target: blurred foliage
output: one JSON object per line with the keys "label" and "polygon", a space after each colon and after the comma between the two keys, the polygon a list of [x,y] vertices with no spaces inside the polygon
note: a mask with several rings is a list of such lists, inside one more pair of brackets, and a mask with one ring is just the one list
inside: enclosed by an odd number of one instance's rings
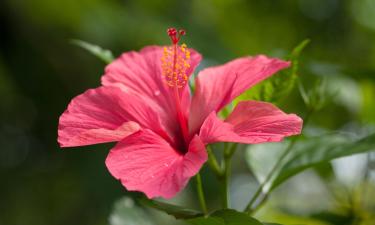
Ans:
{"label": "blurred foliage", "polygon": [[153,225],[155,224],[142,208],[138,207],[140,206],[135,205],[135,203],[131,198],[127,197],[124,197],[118,200],[117,200],[115,204],[114,203],[114,208],[109,218],[109,224],[112,225]]}
{"label": "blurred foliage", "polygon": [[[198,1],[146,0],[2,0],[0,4],[0,175],[2,183],[0,187],[0,224],[18,225],[27,224],[44,225],[57,224],[107,224],[113,202],[125,194],[129,196],[135,195],[125,191],[117,181],[110,176],[105,167],[104,160],[112,144],[60,150],[56,142],[56,133],[59,115],[64,111],[71,98],[87,89],[98,86],[105,64],[68,42],[72,39],[84,40],[112,50],[115,55],[147,45],[169,43],[164,31],[171,26],[182,27],[187,30],[186,43],[204,55],[200,68],[221,63],[239,56],[261,54],[283,57],[300,41],[308,38],[313,42],[301,53],[298,76],[307,92],[312,89],[318,80],[325,80],[328,91],[335,94],[320,112],[312,115],[308,132],[318,135],[327,130],[338,130],[355,134],[360,138],[372,133],[375,122],[375,30],[374,21],[375,9],[373,0],[235,0],[231,1],[221,0]],[[355,183],[356,190],[366,187],[365,197],[356,199],[360,194],[339,194],[345,198],[358,200],[346,202],[324,197],[327,190],[319,187],[328,185],[332,179],[339,179],[339,172],[355,164],[353,159],[336,170],[335,163],[323,166],[319,176],[308,171],[279,187],[267,206],[255,215],[263,221],[276,221],[283,224],[345,224],[373,224],[375,207],[369,200],[375,199],[372,160],[359,162],[366,168],[357,173],[356,177],[364,177],[365,183]],[[241,198],[233,198],[233,206],[237,206],[244,199],[251,196],[251,187],[256,181],[243,175],[248,169],[242,151],[237,151],[232,171],[239,176],[233,178],[233,183],[238,182],[242,184]],[[301,115],[305,114],[307,108],[295,87],[279,104],[283,110]],[[203,168],[204,182],[210,209],[217,206],[218,189],[212,174]],[[173,200],[179,205],[197,206],[193,189],[189,188]],[[152,211],[156,224],[179,224],[173,219]],[[310,178],[314,180],[313,186],[305,186]],[[332,188],[334,192],[340,191],[341,184]],[[323,173],[332,173],[334,177],[327,176]]]}
{"label": "blurred foliage", "polygon": [[114,57],[111,51],[106,49],[102,49],[102,48],[98,46],[84,41],[78,40],[72,40],[71,42],[76,45],[86,50],[100,59],[105,63],[107,63],[107,64],[113,61],[114,59]]}

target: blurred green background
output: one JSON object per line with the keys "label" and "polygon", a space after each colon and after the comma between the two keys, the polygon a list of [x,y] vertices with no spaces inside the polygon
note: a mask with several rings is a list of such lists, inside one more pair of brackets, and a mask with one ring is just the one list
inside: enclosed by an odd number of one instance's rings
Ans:
{"label": "blurred green background", "polygon": [[[300,61],[300,76],[306,87],[322,76],[327,78],[329,89],[338,93],[329,105],[311,118],[311,127],[315,129],[342,130],[360,135],[371,130],[375,122],[375,0],[193,0],[189,1],[151,0],[1,0],[0,5],[0,219],[0,225],[106,224],[115,200],[127,193],[117,181],[110,176],[105,167],[104,160],[112,144],[60,150],[56,142],[58,119],[72,98],[90,88],[97,87],[105,65],[87,52],[69,43],[69,39],[81,39],[112,50],[116,56],[127,50],[137,50],[146,45],[170,43],[166,34],[166,28],[173,26],[186,29],[187,35],[184,39],[188,46],[197,49],[204,56],[202,67],[222,63],[236,57],[262,53],[274,56],[283,56],[304,39],[309,38],[311,43],[302,54]],[[281,217],[285,219],[287,214],[304,215],[314,212],[315,205],[305,199],[322,199],[317,205],[323,209],[331,201],[321,189],[324,182],[317,180],[294,196],[289,196],[292,189],[284,188],[282,203],[291,207]],[[356,186],[356,179],[371,170],[371,164],[362,156],[334,163],[335,180],[340,184]],[[286,111],[304,115],[304,106],[297,89],[281,107]],[[238,174],[233,178],[234,186],[241,186],[251,178],[240,154],[234,170]],[[207,172],[205,186],[210,194],[211,206],[215,208],[215,179]],[[195,190],[186,190],[181,204],[196,204],[194,195],[188,195]],[[319,179],[315,176],[307,173],[292,180],[290,186],[295,187],[300,179]],[[234,195],[234,207],[238,203],[243,197],[236,191]],[[177,222],[167,219],[172,225]]]}

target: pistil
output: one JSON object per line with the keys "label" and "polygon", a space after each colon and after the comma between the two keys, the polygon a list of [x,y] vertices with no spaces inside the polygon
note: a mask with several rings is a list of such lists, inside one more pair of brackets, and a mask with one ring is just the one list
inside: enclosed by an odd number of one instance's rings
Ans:
{"label": "pistil", "polygon": [[185,35],[185,31],[181,29],[178,33],[175,28],[169,28],[167,31],[168,35],[171,39],[172,43],[172,46],[164,48],[164,52],[162,58],[161,57],[163,76],[165,81],[173,90],[176,112],[184,142],[186,148],[190,140],[187,121],[186,117],[183,112],[181,102],[180,89],[184,88],[187,82],[188,77],[186,72],[190,65],[188,60],[190,59],[190,53],[185,44],[180,45],[179,47],[178,43],[181,37],[181,36]]}

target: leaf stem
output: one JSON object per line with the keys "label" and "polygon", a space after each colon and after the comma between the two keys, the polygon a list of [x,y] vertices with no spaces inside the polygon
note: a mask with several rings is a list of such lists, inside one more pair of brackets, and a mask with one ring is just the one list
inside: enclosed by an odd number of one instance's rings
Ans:
{"label": "leaf stem", "polygon": [[202,181],[200,173],[199,172],[196,176],[196,182],[198,194],[199,201],[201,206],[202,210],[206,216],[208,214],[208,210],[207,209],[205,197],[204,195]]}

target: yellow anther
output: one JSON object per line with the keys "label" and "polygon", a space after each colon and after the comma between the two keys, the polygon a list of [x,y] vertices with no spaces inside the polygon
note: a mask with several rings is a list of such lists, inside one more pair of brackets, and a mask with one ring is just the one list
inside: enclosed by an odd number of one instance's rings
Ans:
{"label": "yellow anther", "polygon": [[163,53],[161,58],[161,62],[162,74],[164,79],[168,86],[181,88],[187,83],[188,77],[187,71],[190,66],[190,61],[189,63],[190,56],[190,52],[185,43],[180,46],[176,45],[163,48]]}

